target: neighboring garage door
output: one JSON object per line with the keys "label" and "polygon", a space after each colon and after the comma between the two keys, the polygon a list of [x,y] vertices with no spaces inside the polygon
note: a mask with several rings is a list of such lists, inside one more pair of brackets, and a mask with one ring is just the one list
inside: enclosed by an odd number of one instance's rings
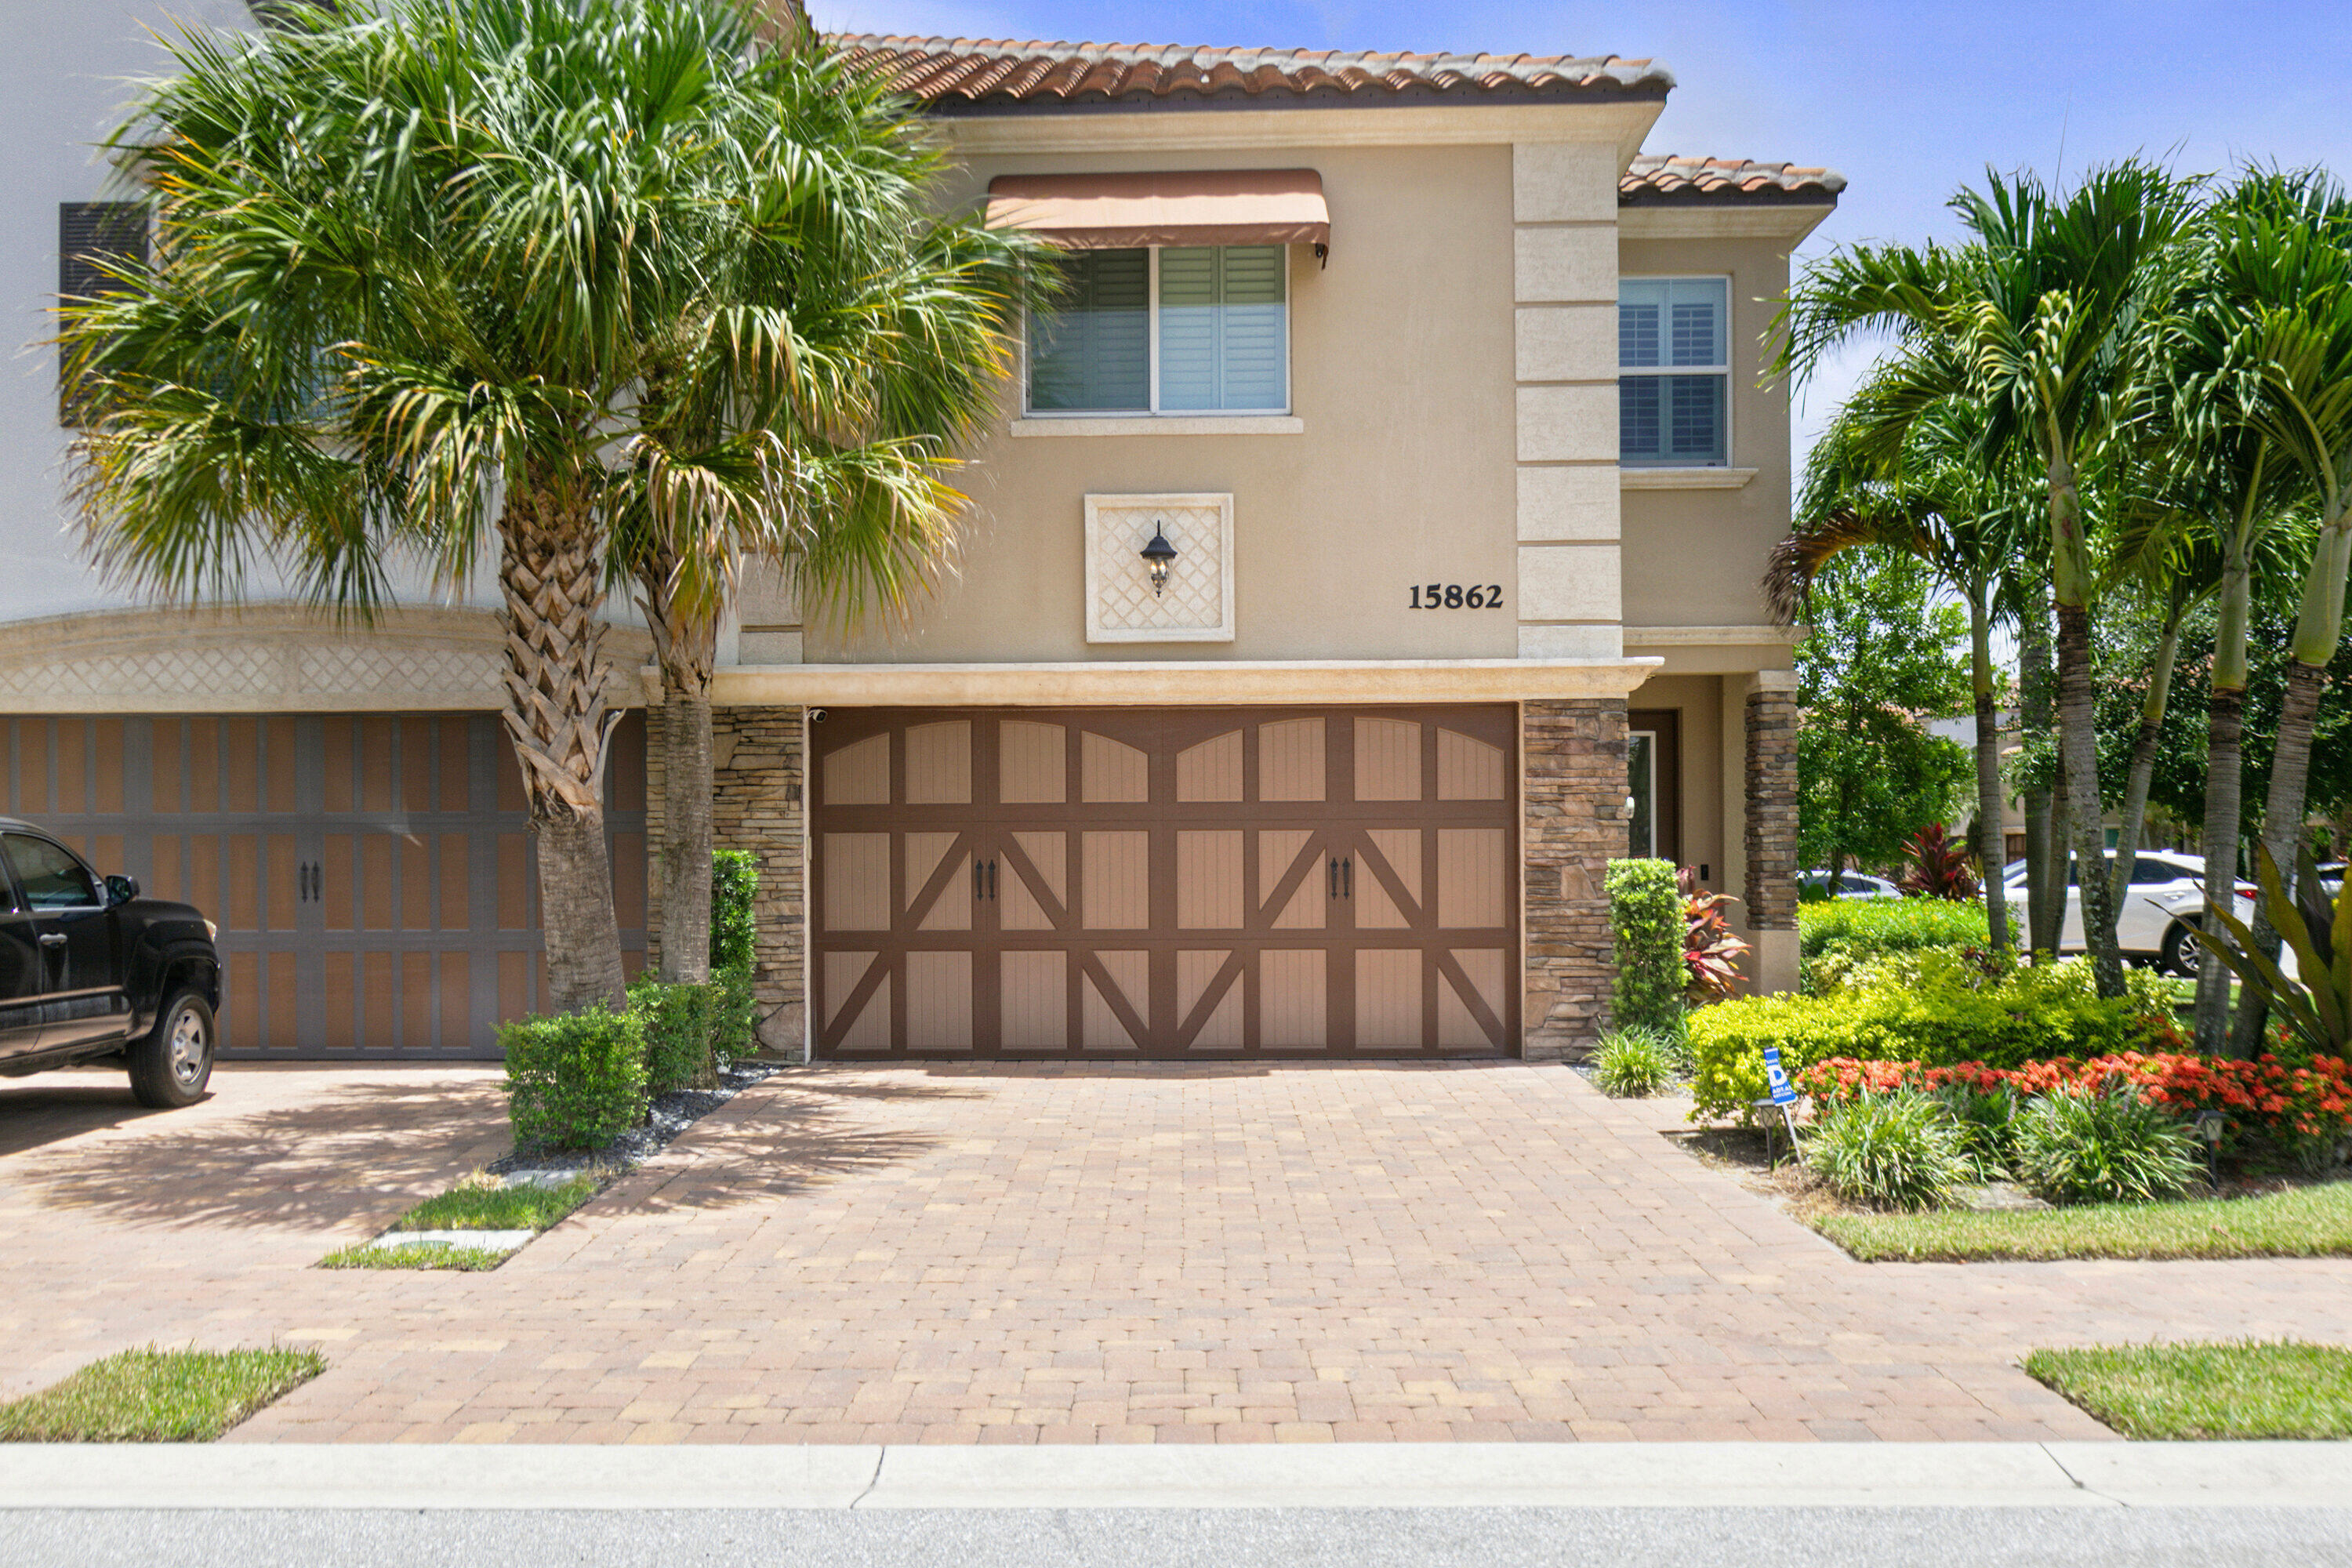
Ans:
{"label": "neighboring garage door", "polygon": [[1518,1028],[1515,710],[1487,707],[1339,710],[836,710],[813,728],[814,973],[818,1050],[828,1057],[992,1055],[1027,1057],[1382,1056],[1508,1051]]}
{"label": "neighboring garage door", "polygon": [[[268,1058],[496,1058],[496,1025],[544,1007],[544,966],[531,845],[519,768],[499,720],[488,714],[20,719],[0,722],[0,810],[46,826],[106,872],[129,871],[150,895],[194,903],[218,925],[224,968],[223,1055]],[[644,960],[646,913],[644,724],[634,713],[616,733],[606,792],[622,937],[632,973]]]}

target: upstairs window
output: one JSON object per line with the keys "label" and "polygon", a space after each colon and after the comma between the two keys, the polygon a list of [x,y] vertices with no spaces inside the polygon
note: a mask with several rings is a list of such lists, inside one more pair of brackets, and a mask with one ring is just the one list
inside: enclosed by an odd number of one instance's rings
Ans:
{"label": "upstairs window", "polygon": [[1055,307],[1033,315],[1029,335],[1029,412],[1039,415],[1279,414],[1287,413],[1286,247],[1254,246],[1084,250],[1068,253],[1061,262],[1068,289]]}
{"label": "upstairs window", "polygon": [[[149,258],[149,213],[144,204],[118,202],[72,202],[59,204],[58,294],[65,300],[84,300],[119,290],[123,286],[110,273],[110,267],[144,264]],[[83,421],[85,392],[60,363],[60,424],[72,428]]]}
{"label": "upstairs window", "polygon": [[1727,462],[1728,279],[1626,279],[1620,281],[1620,416],[1622,464],[1654,466],[1721,466]]}

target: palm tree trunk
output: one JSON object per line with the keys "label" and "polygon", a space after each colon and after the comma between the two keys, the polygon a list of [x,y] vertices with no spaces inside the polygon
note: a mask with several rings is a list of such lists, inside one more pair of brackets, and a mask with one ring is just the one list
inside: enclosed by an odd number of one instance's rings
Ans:
{"label": "palm tree trunk", "polygon": [[665,796],[661,854],[663,897],[660,935],[660,973],[666,981],[701,984],[709,978],[714,778],[710,689],[716,659],[717,626],[715,616],[679,614],[669,594],[665,573],[660,585],[648,581],[645,605],[663,678]]}
{"label": "palm tree trunk", "polygon": [[[2299,608],[2273,753],[2263,831],[2263,840],[2284,879],[2294,877],[2296,854],[2305,834],[2311,746],[2326,667],[2336,652],[2344,624],[2347,574],[2352,574],[2352,514],[2330,496],[2335,513],[2317,539]],[[2250,1058],[2261,1053],[2265,1009],[2247,997],[2231,1026],[2231,1054]],[[2281,945],[2258,900],[2251,931],[2260,951],[2274,960]]]}
{"label": "palm tree trunk", "polygon": [[[2306,664],[2298,658],[2289,664],[2264,811],[2263,840],[2284,879],[2294,877],[2296,851],[2303,837],[2312,735],[2326,673],[2324,665]],[[2243,997],[2231,1028],[2230,1055],[2250,1059],[2261,1054],[2267,1009],[2249,994]],[[2258,950],[2275,961],[2282,943],[2259,900],[2251,930]]]}
{"label": "palm tree trunk", "polygon": [[503,716],[522,768],[537,854],[550,1006],[558,1014],[623,1002],[623,973],[602,798],[609,737],[623,715],[604,707],[598,534],[589,511],[561,487],[535,482],[509,494],[501,517],[500,581],[506,631],[508,706]]}
{"label": "palm tree trunk", "polygon": [[[2226,910],[2234,897],[2242,821],[2242,734],[2246,693],[2252,573],[2242,528],[2231,533],[2219,596],[2209,727],[2202,847],[2208,900]],[[2196,1050],[2211,1056],[2227,1049],[2231,973],[2210,950],[2200,949],[2193,1027]]]}
{"label": "palm tree trunk", "polygon": [[2000,773],[2000,729],[1990,642],[1990,622],[1982,584],[1969,584],[1970,652],[1976,731],[1977,806],[1976,844],[1987,904],[1990,945],[1997,953],[2012,946],[2005,893],[2002,818],[2003,795]]}
{"label": "palm tree trunk", "polygon": [[2140,843],[2160,735],[2168,702],[2169,687],[2174,672],[2185,605],[2169,605],[2130,762],[2110,887],[2111,906],[2117,921],[2126,897]]}
{"label": "palm tree trunk", "polygon": [[[2035,963],[2054,957],[2063,924],[2063,889],[2058,868],[2056,821],[2052,793],[2037,784],[2026,788],[2022,802],[2027,840],[2028,948]],[[2021,721],[2028,734],[2047,733],[2053,721],[2048,686],[2051,654],[2047,609],[2037,594],[2031,598],[2022,619],[2020,649]]]}
{"label": "palm tree trunk", "polygon": [[2097,994],[2106,998],[2124,994],[2122,966],[2114,931],[2114,910],[2109,898],[2101,822],[2102,810],[2095,743],[2095,700],[2090,644],[2091,572],[2072,458],[2053,448],[2048,465],[2054,597],[2056,603],[2059,748],[2086,949],[2090,953]]}

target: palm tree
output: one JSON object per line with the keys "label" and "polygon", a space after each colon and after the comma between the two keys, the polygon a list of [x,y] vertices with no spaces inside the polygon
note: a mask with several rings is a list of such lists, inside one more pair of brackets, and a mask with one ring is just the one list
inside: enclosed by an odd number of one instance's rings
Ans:
{"label": "palm tree", "polygon": [[[1802,374],[1832,348],[1866,331],[1893,330],[1906,339],[1945,337],[1965,345],[1972,389],[1988,411],[1987,446],[2030,453],[2046,479],[2047,542],[2057,627],[2058,726],[2066,812],[2075,862],[2084,868],[2104,863],[2090,649],[2090,609],[2096,581],[2081,494],[2082,473],[2111,432],[2174,274],[2170,264],[2193,216],[2192,187],[2153,165],[2133,159],[2095,169],[2061,200],[2033,175],[1989,174],[1985,192],[1964,188],[1953,201],[1972,236],[1968,265],[1955,266],[1937,247],[1865,247],[1843,251],[1811,268],[1781,313],[1780,368]],[[2081,877],[2084,921],[2101,994],[2120,995],[2124,985],[2106,879]]]}
{"label": "palm tree", "polygon": [[[688,481],[664,486],[639,449],[660,447],[672,401],[646,398],[652,378],[682,364],[690,379],[793,382],[799,342],[772,303],[727,300],[735,279],[704,267],[749,215],[728,211],[716,193],[744,191],[748,155],[798,153],[778,103],[807,62],[764,47],[759,10],[736,0],[392,0],[345,26],[323,6],[288,7],[277,29],[250,41],[191,31],[169,42],[178,74],[147,90],[111,144],[153,192],[156,258],[67,323],[69,361],[89,387],[94,423],[74,442],[75,499],[89,552],[116,575],[162,596],[236,595],[257,566],[276,566],[300,595],[364,620],[386,604],[404,570],[437,591],[459,592],[494,563],[506,626],[505,717],[527,784],[538,857],[551,998],[559,1010],[620,997],[622,973],[599,795],[615,712],[605,708],[601,612],[614,528],[651,495],[682,517]],[[823,160],[805,157],[760,190],[828,194]],[[764,460],[748,457],[729,488],[757,490]],[[765,310],[766,336],[727,338]],[[742,128],[773,121],[764,143]]]}
{"label": "palm tree", "polygon": [[710,221],[687,234],[672,230],[703,284],[646,365],[632,461],[621,470],[609,567],[616,582],[634,582],[662,671],[665,785],[660,956],[667,979],[707,979],[712,843],[712,686],[719,624],[746,560],[763,559],[785,570],[805,605],[851,619],[871,605],[895,610],[950,558],[962,496],[948,483],[954,447],[974,431],[1011,363],[1010,333],[1039,251],[1024,235],[992,235],[966,217],[938,217],[930,203],[943,159],[904,102],[823,53],[803,27],[772,58],[750,121],[727,127],[737,144],[705,193]]}
{"label": "palm tree", "polygon": [[[2257,367],[2258,392],[2233,381],[2231,411],[2296,468],[2317,500],[2318,526],[2303,582],[2263,819],[2263,841],[2276,864],[2291,864],[2304,831],[2313,731],[2326,671],[2343,637],[2347,575],[2352,575],[2352,200],[2332,179],[2308,174],[2255,176],[2246,199],[2226,205],[2213,215],[2210,279],[2231,363]],[[2233,1023],[2231,1046],[2237,1055],[2252,1056],[2260,1048],[2264,1010],[2249,1001]],[[2253,933],[2268,957],[2277,952],[2277,938],[2258,908]]]}
{"label": "palm tree", "polygon": [[1986,886],[1990,944],[1998,951],[2012,944],[2002,886],[2003,850],[1998,678],[1990,637],[2010,595],[2015,564],[2032,552],[2019,539],[2026,521],[2018,487],[1983,462],[1981,412],[1960,395],[1966,374],[1939,345],[1924,345],[1883,364],[1850,399],[1811,453],[1796,528],[1771,553],[1764,585],[1768,600],[1785,624],[1800,618],[1811,581],[1832,559],[1850,549],[1874,546],[1915,554],[1968,606],[1978,784],[1974,845]]}

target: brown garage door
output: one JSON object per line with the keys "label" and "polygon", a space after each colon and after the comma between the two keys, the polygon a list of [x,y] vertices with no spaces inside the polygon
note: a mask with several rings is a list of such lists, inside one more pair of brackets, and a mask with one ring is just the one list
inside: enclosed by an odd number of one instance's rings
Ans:
{"label": "brown garage door", "polygon": [[[15,719],[0,721],[0,810],[41,823],[108,872],[128,870],[152,895],[192,902],[217,923],[224,964],[223,1055],[286,1058],[496,1058],[495,1025],[544,1006],[544,968],[531,847],[519,768],[498,719],[485,714]],[[644,723],[634,714],[616,734],[607,791],[623,940],[632,973],[643,962],[646,914]]]}
{"label": "brown garage door", "polygon": [[1518,1028],[1515,710],[1492,707],[1341,710],[835,710],[813,729],[814,980],[819,1050],[829,1056],[1322,1056],[1504,1052]]}

